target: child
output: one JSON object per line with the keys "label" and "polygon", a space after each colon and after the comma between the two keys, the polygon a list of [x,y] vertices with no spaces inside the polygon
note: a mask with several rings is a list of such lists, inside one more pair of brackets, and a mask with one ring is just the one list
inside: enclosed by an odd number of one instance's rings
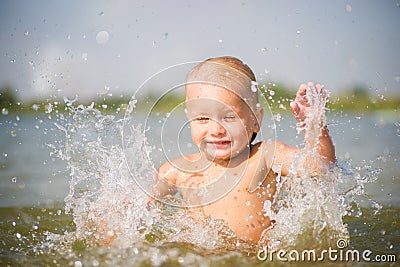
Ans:
{"label": "child", "polygon": [[[194,67],[187,77],[186,90],[185,112],[190,124],[192,139],[200,152],[196,154],[186,156],[167,162],[159,168],[153,194],[159,201],[163,196],[180,193],[183,203],[195,217],[200,213],[199,218],[211,217],[222,220],[244,241],[255,244],[260,240],[261,235],[272,223],[263,210],[265,200],[273,202],[276,190],[276,179],[278,175],[288,175],[290,165],[299,149],[288,146],[280,142],[270,140],[251,144],[259,130],[263,116],[263,110],[258,103],[258,98],[255,75],[249,67],[237,58],[226,56],[206,60]],[[318,151],[321,161],[312,167],[314,172],[321,172],[331,163],[335,161],[334,147],[325,124],[321,125],[318,145]],[[290,103],[290,108],[298,123],[307,123],[306,116],[310,104],[306,97],[307,88],[315,88],[317,94],[326,94],[319,84],[314,87],[313,82],[307,85],[301,85],[294,101]],[[306,159],[302,165],[307,166],[310,162]]]}

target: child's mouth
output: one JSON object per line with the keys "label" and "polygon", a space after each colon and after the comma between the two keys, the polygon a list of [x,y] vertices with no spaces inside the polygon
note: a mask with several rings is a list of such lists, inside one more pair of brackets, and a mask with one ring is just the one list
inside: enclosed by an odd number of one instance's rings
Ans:
{"label": "child's mouth", "polygon": [[207,141],[207,143],[212,145],[217,149],[227,148],[227,147],[231,145],[231,141],[229,140],[222,140],[214,141],[211,140]]}

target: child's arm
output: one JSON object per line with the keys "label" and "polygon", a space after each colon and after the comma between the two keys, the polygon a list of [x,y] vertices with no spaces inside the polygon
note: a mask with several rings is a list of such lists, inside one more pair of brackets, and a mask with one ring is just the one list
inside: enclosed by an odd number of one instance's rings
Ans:
{"label": "child's arm", "polygon": [[[310,123],[321,123],[318,121],[306,121],[308,112],[312,112],[310,103],[306,96],[307,88],[315,89],[317,94],[324,98],[326,97],[326,91],[318,84],[314,87],[313,83],[309,82],[308,85],[302,84],[297,92],[295,100],[290,103],[290,108],[294,116],[299,123],[299,124]],[[320,157],[320,160],[317,165],[313,165],[311,171],[314,173],[321,173],[325,166],[335,162],[335,149],[326,125],[323,124],[318,126],[320,130],[317,143],[317,150]],[[295,156],[299,149],[291,147],[277,141],[276,146],[275,162],[282,165],[281,175],[287,175],[290,165],[293,161]],[[303,130],[304,136],[309,138],[303,141],[310,147],[314,147],[315,138],[311,137]],[[303,165],[306,166],[311,164],[307,157]],[[304,127],[305,130],[307,127]]]}
{"label": "child's arm", "polygon": [[153,189],[153,196],[157,199],[169,194],[174,195],[177,191],[175,184],[176,184],[175,179],[176,181],[176,171],[174,167],[168,162],[164,164],[158,169],[156,176],[156,180]]}

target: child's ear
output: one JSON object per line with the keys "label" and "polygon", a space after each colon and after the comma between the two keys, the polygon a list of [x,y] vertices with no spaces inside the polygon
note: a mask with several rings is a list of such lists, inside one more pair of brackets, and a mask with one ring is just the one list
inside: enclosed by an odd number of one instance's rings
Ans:
{"label": "child's ear", "polygon": [[262,107],[257,107],[255,110],[254,115],[255,113],[255,119],[254,132],[259,132],[261,127],[263,117],[264,113],[264,111]]}

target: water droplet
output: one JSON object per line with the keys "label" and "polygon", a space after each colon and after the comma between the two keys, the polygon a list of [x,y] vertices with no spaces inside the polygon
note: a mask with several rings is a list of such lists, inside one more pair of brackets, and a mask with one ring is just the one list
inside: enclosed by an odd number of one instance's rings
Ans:
{"label": "water droplet", "polygon": [[169,34],[168,33],[167,31],[166,33],[164,33],[163,39],[166,40],[167,39]]}
{"label": "water droplet", "polygon": [[24,33],[25,36],[28,36],[29,34],[28,30],[27,32],[26,30]]}
{"label": "water droplet", "polygon": [[382,95],[378,94],[378,97],[382,100],[386,101],[386,99],[384,95]]}
{"label": "water droplet", "polygon": [[3,108],[2,111],[2,115],[8,115],[9,111],[5,108]]}
{"label": "water droplet", "polygon": [[12,224],[15,228],[16,225],[16,222],[14,221],[13,220]]}
{"label": "water droplet", "polygon": [[352,6],[348,4],[347,4],[345,8],[347,12],[351,13],[350,12],[352,11]]}
{"label": "water droplet", "polygon": [[265,210],[269,210],[270,209],[272,205],[271,201],[267,200],[264,202],[263,209]]}
{"label": "water droplet", "polygon": [[45,113],[51,113],[53,109],[53,105],[50,103],[47,105],[46,105],[45,109],[46,107]]}
{"label": "water droplet", "polygon": [[252,203],[248,200],[245,202],[246,206],[250,206],[251,204]]}
{"label": "water droplet", "polygon": [[17,135],[17,134],[16,130],[11,130],[10,133],[12,137],[16,137]]}
{"label": "water droplet", "polygon": [[109,33],[106,31],[101,31],[97,33],[96,38],[96,42],[99,44],[104,44],[108,42],[109,38]]}
{"label": "water droplet", "polygon": [[84,265],[79,261],[75,261],[74,263],[74,267],[81,267]]}
{"label": "water droplet", "polygon": [[67,40],[70,40],[71,38],[71,36],[69,34],[66,36]]}
{"label": "water droplet", "polygon": [[252,92],[257,92],[258,89],[257,88],[258,83],[254,81],[251,81],[251,88]]}
{"label": "water droplet", "polygon": [[39,108],[40,107],[36,104],[33,104],[32,106],[32,110],[33,108],[36,112]]}
{"label": "water droplet", "polygon": [[11,63],[15,63],[17,61],[15,59],[11,59],[10,62]]}
{"label": "water droplet", "polygon": [[17,177],[14,177],[10,180],[14,183],[18,182],[17,181]]}
{"label": "water droplet", "polygon": [[218,42],[221,43],[224,41],[221,39],[219,39]]}
{"label": "water droplet", "polygon": [[261,50],[262,53],[266,53],[267,52],[267,48],[263,47]]}
{"label": "water droplet", "polygon": [[85,61],[89,60],[88,59],[88,53],[83,53],[82,55],[82,59]]}
{"label": "water droplet", "polygon": [[302,31],[298,30],[297,29],[296,34],[300,34],[301,32]]}
{"label": "water droplet", "polygon": [[104,16],[105,14],[103,11],[99,13],[99,16]]}

